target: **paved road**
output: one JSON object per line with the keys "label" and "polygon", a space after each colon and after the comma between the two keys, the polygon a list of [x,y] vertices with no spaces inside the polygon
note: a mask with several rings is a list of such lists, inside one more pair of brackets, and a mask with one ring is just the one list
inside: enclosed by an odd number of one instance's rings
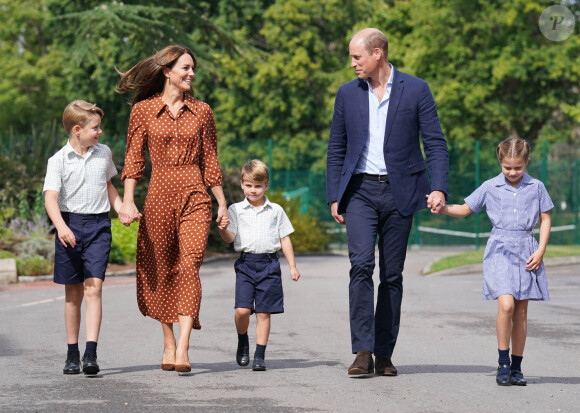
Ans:
{"label": "paved road", "polygon": [[104,319],[99,346],[99,361],[102,371],[97,377],[66,376],[61,373],[66,346],[63,319],[63,289],[46,283],[5,288],[0,293],[0,412],[73,412],[81,411],[118,412],[187,411],[220,412],[248,411],[263,412],[348,412],[352,411],[431,412],[492,412],[512,410],[526,412],[579,412],[580,356],[580,282],[577,265],[548,268],[552,302],[529,304],[529,333],[523,367],[529,382],[527,387],[498,387],[494,381],[497,356],[495,332],[496,303],[481,301],[481,274],[420,276],[420,269],[440,255],[437,251],[410,251],[407,261],[401,333],[393,359],[401,374],[397,377],[348,378],[346,370],[351,361],[347,310],[348,260],[345,256],[310,256],[297,258],[302,277],[298,283],[291,282],[287,269],[283,267],[286,298],[286,314],[273,316],[271,339],[267,351],[268,372],[256,372],[235,365],[236,336],[233,321],[233,299],[234,277],[232,261],[208,263],[201,269],[204,294],[202,306],[202,331],[192,333],[190,354],[193,370],[187,377],[159,369],[162,351],[161,330],[157,322],[141,316],[137,309],[133,278],[110,277],[104,285]]}

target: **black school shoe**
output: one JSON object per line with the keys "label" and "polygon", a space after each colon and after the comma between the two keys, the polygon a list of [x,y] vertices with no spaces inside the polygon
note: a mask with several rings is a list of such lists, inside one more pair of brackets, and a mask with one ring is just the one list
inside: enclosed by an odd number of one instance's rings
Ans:
{"label": "black school shoe", "polygon": [[503,386],[508,386],[512,383],[510,383],[510,378],[511,374],[510,365],[499,365],[497,370],[496,381],[498,385]]}
{"label": "black school shoe", "polygon": [[77,350],[77,352],[71,352],[67,354],[67,358],[65,362],[65,365],[63,370],[63,374],[80,374],[80,354]]}
{"label": "black school shoe", "polygon": [[254,371],[265,371],[266,369],[266,364],[264,359],[254,357],[254,359],[252,369]]}
{"label": "black school shoe", "polygon": [[83,357],[82,363],[83,365],[83,371],[85,375],[95,375],[100,371],[99,367],[97,363],[97,358],[96,354],[92,353],[85,353]]}
{"label": "black school shoe", "polygon": [[522,386],[526,386],[527,382],[522,373],[521,370],[511,370],[510,381],[512,385]]}
{"label": "black school shoe", "polygon": [[239,366],[247,366],[249,363],[249,346],[242,346],[238,345],[238,347],[236,355],[236,361]]}

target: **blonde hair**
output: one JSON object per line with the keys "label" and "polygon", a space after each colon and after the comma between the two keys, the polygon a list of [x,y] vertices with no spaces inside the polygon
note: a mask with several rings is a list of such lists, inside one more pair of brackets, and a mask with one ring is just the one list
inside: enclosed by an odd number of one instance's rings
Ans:
{"label": "blonde hair", "polygon": [[253,159],[248,162],[242,167],[241,176],[241,181],[264,182],[269,183],[269,169],[265,163],[257,159]]}
{"label": "blonde hair", "polygon": [[64,110],[62,120],[67,135],[69,135],[76,124],[84,128],[96,116],[103,117],[104,113],[102,109],[91,103],[81,100],[74,100],[67,105]]}
{"label": "blonde hair", "polygon": [[189,48],[179,45],[169,45],[153,55],[142,60],[124,73],[117,70],[121,77],[115,89],[117,93],[122,94],[130,91],[134,91],[134,95],[132,100],[132,104],[136,103],[163,91],[166,79],[162,69],[168,68],[172,68],[180,57],[185,54],[189,54],[192,58],[193,62],[193,70],[195,71],[197,64],[194,54]]}
{"label": "blonde hair", "polygon": [[511,137],[506,139],[499,144],[496,149],[496,153],[498,160],[500,163],[506,158],[521,158],[527,163],[529,159],[530,149],[529,144],[525,140],[518,137]]}

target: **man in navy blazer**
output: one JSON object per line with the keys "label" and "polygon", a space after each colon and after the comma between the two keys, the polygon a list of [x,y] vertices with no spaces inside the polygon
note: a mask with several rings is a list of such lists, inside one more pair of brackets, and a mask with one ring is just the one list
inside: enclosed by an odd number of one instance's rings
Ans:
{"label": "man in navy blazer", "polygon": [[[388,62],[388,40],[380,30],[368,28],[356,33],[348,46],[352,65],[358,78],[340,86],[337,93],[328,145],[327,164],[327,200],[336,223],[346,225],[350,263],[349,301],[352,353],[357,355],[347,373],[351,375],[373,374],[393,376],[398,374],[391,360],[399,331],[404,261],[414,212],[429,206],[435,213],[444,207],[447,196],[448,156],[447,146],[440,124],[435,103],[428,85],[425,81],[399,71]],[[375,312],[373,274],[375,263],[375,247],[378,238],[380,281]],[[422,155],[420,141],[422,141],[427,163]]]}

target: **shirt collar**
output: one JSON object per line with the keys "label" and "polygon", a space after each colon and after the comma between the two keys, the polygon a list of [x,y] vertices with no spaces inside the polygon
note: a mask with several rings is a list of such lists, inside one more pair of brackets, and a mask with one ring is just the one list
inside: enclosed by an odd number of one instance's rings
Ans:
{"label": "shirt collar", "polygon": [[[153,106],[157,111],[157,116],[158,118],[168,105],[163,101],[161,97],[161,93],[157,93],[147,99],[150,99]],[[186,107],[191,113],[196,114],[197,108],[197,99],[196,99],[188,93],[184,91],[184,104],[181,108]]]}
{"label": "shirt collar", "polygon": [[[70,155],[72,153],[78,156],[82,156],[82,155],[76,152],[70,143],[70,140],[67,140],[67,142],[64,148],[64,155],[68,158]],[[88,147],[87,153],[87,157],[90,156],[95,149],[95,145]]]}
{"label": "shirt collar", "polygon": [[[499,175],[494,178],[493,179],[493,184],[498,187],[503,186],[509,186],[511,189],[511,186],[507,181],[503,173],[500,173]],[[529,185],[533,183],[533,178],[526,173],[525,171],[520,181],[517,186]]]}
{"label": "shirt collar", "polygon": [[[388,63],[391,69],[390,75],[388,80],[387,83],[386,89],[388,89],[392,86],[393,82],[394,74],[394,68],[391,63]],[[369,77],[364,79],[364,80],[367,84],[369,88],[369,90],[373,90],[372,89]]]}
{"label": "shirt collar", "polygon": [[[260,211],[268,207],[272,208],[271,207],[269,199],[264,195],[265,201],[261,208],[258,210]],[[250,208],[248,207],[254,208],[249,202],[246,197],[242,202],[242,208],[245,209]]]}

